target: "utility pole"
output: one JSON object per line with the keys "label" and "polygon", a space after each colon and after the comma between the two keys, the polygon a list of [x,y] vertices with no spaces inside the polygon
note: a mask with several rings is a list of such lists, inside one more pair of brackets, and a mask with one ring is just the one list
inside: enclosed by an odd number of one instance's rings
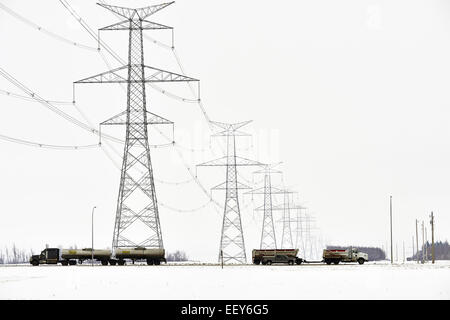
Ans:
{"label": "utility pole", "polygon": [[393,241],[392,224],[392,196],[390,196],[390,238],[391,244],[390,248],[391,250],[391,265],[393,262]]}
{"label": "utility pole", "polygon": [[424,233],[424,223],[422,220],[422,265],[425,261],[424,260],[424,250],[425,252],[424,248],[425,246]]}
{"label": "utility pole", "polygon": [[416,259],[418,264],[419,262],[419,257],[418,242],[418,222],[416,218]]}
{"label": "utility pole", "polygon": [[403,262],[404,264],[406,260],[405,253],[405,243],[403,240]]}
{"label": "utility pole", "polygon": [[430,220],[432,236],[432,262],[434,265],[435,261],[435,251],[434,234],[434,216],[432,211],[431,214],[431,220]]}
{"label": "utility pole", "polygon": [[412,238],[412,249],[413,253],[411,259],[413,261],[415,254],[414,239],[414,235]]}
{"label": "utility pole", "polygon": [[237,166],[264,166],[259,162],[240,157],[236,155],[236,136],[249,136],[249,134],[237,130],[252,122],[249,121],[231,124],[215,122],[210,123],[224,131],[213,134],[216,137],[225,137],[227,142],[227,153],[224,157],[203,163],[196,166],[211,167],[226,166],[226,181],[212,188],[212,190],[225,190],[226,192],[222,228],[219,252],[219,261],[223,260],[226,262],[232,261],[243,264],[246,263],[246,254],[239,202],[238,193],[238,189],[251,189],[251,188],[237,181],[238,177]]}
{"label": "utility pole", "polygon": [[396,258],[397,264],[399,262],[398,249],[398,243],[396,243]]}
{"label": "utility pole", "polygon": [[127,105],[126,110],[100,124],[103,125],[126,125],[126,135],[123,158],[112,245],[113,251],[120,247],[128,247],[163,248],[163,242],[151,160],[147,126],[159,124],[173,126],[173,122],[147,111],[146,83],[173,82],[199,82],[196,79],[145,65],[144,60],[143,30],[161,30],[174,28],[145,20],[150,16],[173,3],[172,2],[136,9],[120,7],[103,4],[98,4],[126,20],[103,28],[99,31],[128,31],[128,64],[118,68],[74,82],[78,84],[100,83],[105,84],[122,83],[127,84]]}
{"label": "utility pole", "polygon": [[92,233],[91,254],[91,264],[93,267],[94,257],[94,211],[96,208],[96,206],[94,206],[92,210]]}
{"label": "utility pole", "polygon": [[425,262],[428,262],[428,243],[427,232],[427,228],[425,225]]}

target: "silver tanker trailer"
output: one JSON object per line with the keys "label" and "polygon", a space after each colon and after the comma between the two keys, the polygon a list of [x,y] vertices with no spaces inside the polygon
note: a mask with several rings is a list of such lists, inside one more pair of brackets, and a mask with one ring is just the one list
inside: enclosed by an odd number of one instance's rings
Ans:
{"label": "silver tanker trailer", "polygon": [[131,260],[133,264],[135,261],[144,260],[146,261],[148,265],[160,265],[161,262],[167,262],[165,258],[165,250],[161,248],[148,248],[138,247],[136,248],[117,248],[115,253],[115,257],[119,265],[123,265],[126,263],[126,259]]}

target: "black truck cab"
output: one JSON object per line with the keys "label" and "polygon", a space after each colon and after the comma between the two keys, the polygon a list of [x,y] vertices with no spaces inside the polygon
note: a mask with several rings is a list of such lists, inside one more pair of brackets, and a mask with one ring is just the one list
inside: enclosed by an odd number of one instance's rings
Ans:
{"label": "black truck cab", "polygon": [[35,255],[31,256],[30,261],[30,262],[33,266],[37,266],[40,264],[57,264],[59,261],[59,251],[61,251],[57,248],[46,248],[39,254],[41,255]]}

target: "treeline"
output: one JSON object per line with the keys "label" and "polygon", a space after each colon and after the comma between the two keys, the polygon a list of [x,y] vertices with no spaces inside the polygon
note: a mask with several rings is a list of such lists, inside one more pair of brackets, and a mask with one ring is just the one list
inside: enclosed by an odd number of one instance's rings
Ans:
{"label": "treeline", "polygon": [[177,250],[178,251],[176,251],[172,253],[168,253],[167,256],[166,260],[169,261],[173,261],[171,262],[178,261],[187,261],[188,259],[188,258],[185,252]]}
{"label": "treeline", "polygon": [[[368,257],[369,261],[376,261],[385,260],[386,258],[386,254],[381,248],[375,247],[351,246],[354,248],[356,248],[360,251],[368,254]],[[348,249],[351,247],[349,246],[344,247],[342,246],[328,246],[327,244],[326,248],[329,250],[341,250]]]}
{"label": "treeline", "polygon": [[[450,247],[448,241],[443,242],[441,241],[437,241],[439,242],[435,242],[435,260],[450,260]],[[426,260],[432,260],[432,245],[430,242],[426,242],[424,248],[424,254],[422,254],[422,250],[421,250],[416,253],[411,257],[407,258],[408,261],[415,260],[417,260],[417,256],[421,261],[423,256]]]}
{"label": "treeline", "polygon": [[10,248],[6,247],[4,249],[0,249],[0,264],[13,264],[28,263],[31,256],[33,254],[31,250],[29,251],[17,248],[15,244]]}

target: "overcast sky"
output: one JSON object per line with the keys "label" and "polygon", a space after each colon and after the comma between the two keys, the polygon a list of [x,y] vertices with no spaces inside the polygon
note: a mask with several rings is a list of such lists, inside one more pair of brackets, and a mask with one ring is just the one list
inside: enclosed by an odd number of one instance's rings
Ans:
{"label": "overcast sky", "polygon": [[[173,26],[175,30],[175,47],[187,75],[201,80],[201,97],[208,116],[215,121],[228,122],[253,121],[246,131],[253,134],[253,142],[246,138],[239,140],[241,155],[266,163],[282,161],[283,181],[299,193],[299,200],[317,220],[318,233],[324,240],[324,244],[387,246],[389,239],[389,194],[394,198],[394,242],[411,252],[416,219],[425,221],[430,238],[429,215],[433,210],[436,217],[436,239],[447,240],[450,235],[450,94],[450,2],[442,0],[348,0],[236,1],[178,0],[175,4],[151,17],[151,21]],[[90,247],[91,211],[95,205],[95,247],[111,247],[120,172],[101,149],[70,151],[42,149],[0,141],[1,195],[0,247],[13,244],[39,252],[45,245]],[[185,165],[195,171],[195,164],[221,156],[216,139],[211,141],[214,151],[210,153],[210,131],[200,107],[194,103],[183,103],[148,87],[148,110],[176,122],[175,139],[182,146],[207,150],[194,152],[181,149],[184,161],[173,148],[151,149],[164,243],[167,250],[184,249],[193,260],[216,261],[223,213],[212,205],[193,212],[176,212],[169,207],[184,210],[200,207],[210,200],[195,182],[177,185],[166,183],[189,181],[191,177]],[[0,9],[0,66],[46,99],[72,101],[72,82],[109,69],[95,50],[88,50],[66,43],[33,28]],[[47,144],[74,145],[96,144],[98,138],[58,116],[39,104],[0,95],[0,134]],[[27,1],[0,0],[5,5],[42,27],[66,38],[94,48],[98,45],[57,0]],[[126,109],[126,95],[119,85],[84,85],[76,88],[77,106],[94,126]],[[263,199],[240,196],[247,252],[259,246],[262,218],[252,207],[261,205]],[[70,0],[71,4],[94,30],[119,21],[115,16],[92,1]],[[156,45],[147,39],[145,43],[146,65],[181,72],[172,51]],[[218,168],[200,168],[197,174],[206,190],[224,181],[226,172]],[[127,32],[104,32],[101,37],[126,60],[127,54]],[[153,1],[111,1],[110,4],[137,7],[160,3]],[[179,96],[193,98],[186,86],[163,86]],[[147,35],[168,44],[171,40],[170,31],[151,32]],[[22,92],[0,77],[0,89],[18,93]],[[64,105],[60,109],[86,122],[72,105]],[[166,143],[155,131],[150,131],[152,144]],[[244,168],[240,173],[245,180],[253,181],[252,171]],[[108,133],[123,138],[123,130],[107,128]],[[223,204],[225,194],[213,193],[213,198]],[[121,157],[107,149],[119,166]],[[113,68],[120,65],[105,53]],[[114,148],[121,154],[121,146],[113,143]],[[274,220],[281,220],[277,211]],[[262,177],[254,176],[255,183]]]}

